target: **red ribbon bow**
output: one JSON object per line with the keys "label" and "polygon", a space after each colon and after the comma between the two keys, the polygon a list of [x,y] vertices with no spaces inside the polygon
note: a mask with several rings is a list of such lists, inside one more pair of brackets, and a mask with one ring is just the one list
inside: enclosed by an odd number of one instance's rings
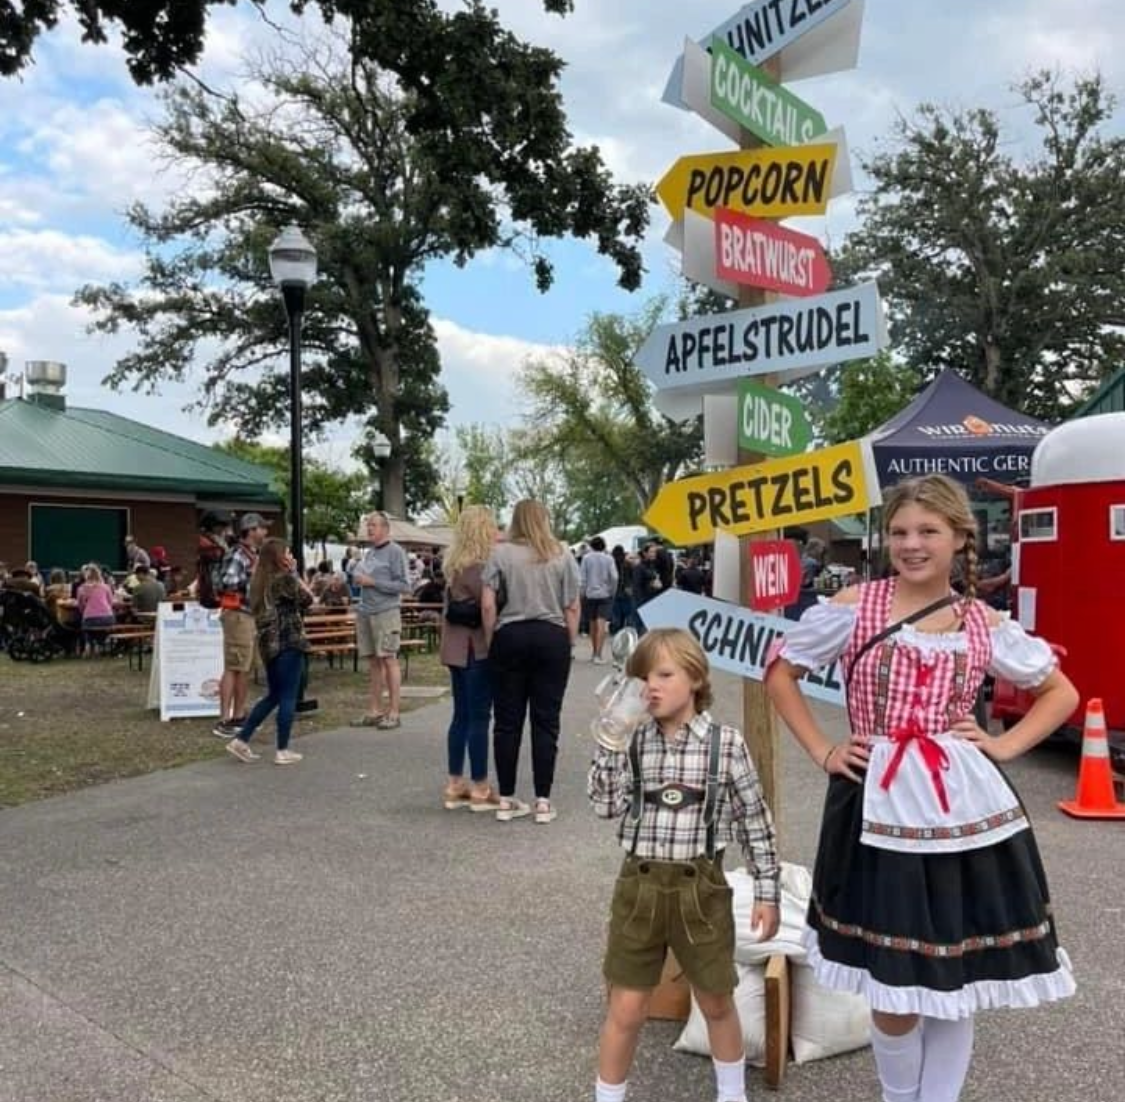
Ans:
{"label": "red ribbon bow", "polygon": [[925,731],[917,717],[917,711],[923,707],[922,690],[928,686],[932,670],[924,666],[918,670],[913,703],[915,710],[904,725],[890,732],[888,736],[896,745],[895,751],[880,780],[880,788],[889,791],[911,742],[916,742],[929,773],[942,811],[947,814],[950,810],[946,791],[941,774],[949,769],[949,758],[942,746]]}

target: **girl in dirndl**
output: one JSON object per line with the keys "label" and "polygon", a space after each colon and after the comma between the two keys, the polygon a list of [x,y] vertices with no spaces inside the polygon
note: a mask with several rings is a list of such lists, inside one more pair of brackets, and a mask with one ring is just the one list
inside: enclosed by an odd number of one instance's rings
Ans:
{"label": "girl in dirndl", "polygon": [[[872,1044],[885,1102],[957,1102],[970,1064],[975,1012],[995,1007],[1028,1007],[1070,996],[1076,990],[1068,959],[1058,945],[1046,879],[1025,808],[996,763],[1011,760],[1037,744],[1071,715],[1079,698],[1046,644],[974,597],[976,577],[975,521],[964,489],[942,475],[901,482],[886,496],[884,516],[893,576],[848,589],[808,610],[784,638],[767,673],[767,688],[778,712],[811,758],[830,775],[805,935],[809,961],[823,986],[863,994],[872,1008]],[[799,677],[839,659],[846,680],[851,736],[842,744],[828,740],[800,691]],[[988,672],[1034,691],[1035,703],[1018,724],[993,738],[972,718],[978,690]],[[950,581],[957,558],[962,557],[967,594],[953,594]]]}

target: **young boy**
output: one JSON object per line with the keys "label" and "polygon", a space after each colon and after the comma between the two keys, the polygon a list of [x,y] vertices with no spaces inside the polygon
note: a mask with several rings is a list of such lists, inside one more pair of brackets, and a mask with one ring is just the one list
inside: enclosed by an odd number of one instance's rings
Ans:
{"label": "young boy", "polygon": [[715,725],[707,711],[712,699],[707,660],[695,639],[682,629],[655,629],[646,634],[629,661],[628,673],[647,683],[649,720],[636,729],[629,750],[618,753],[598,746],[588,777],[588,793],[600,817],[621,819],[617,835],[628,852],[614,889],[604,974],[609,986],[608,1009],[600,1046],[596,1102],[623,1102],[637,1041],[669,947],[682,966],[707,1024],[715,1071],[718,1102],[746,1102],[744,1056],[740,1024],[732,997],[735,984],[732,894],[722,871],[723,847],[735,838],[756,882],[751,924],[760,941],[775,936],[779,923],[779,869],[774,828],[749,754],[737,728]]}

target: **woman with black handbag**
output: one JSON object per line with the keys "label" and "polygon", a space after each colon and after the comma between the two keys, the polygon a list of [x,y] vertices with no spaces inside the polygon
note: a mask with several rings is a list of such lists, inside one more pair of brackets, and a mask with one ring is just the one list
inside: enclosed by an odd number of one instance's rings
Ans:
{"label": "woman with black handbag", "polygon": [[[464,508],[457,519],[453,543],[444,560],[446,578],[440,659],[449,668],[453,702],[453,713],[448,733],[449,778],[442,795],[444,807],[450,811],[468,807],[473,811],[496,811],[500,803],[488,779],[488,735],[492,698],[487,647],[481,613],[482,571],[499,533],[492,511],[487,506],[473,505]],[[471,784],[463,778],[466,752],[469,760]]]}

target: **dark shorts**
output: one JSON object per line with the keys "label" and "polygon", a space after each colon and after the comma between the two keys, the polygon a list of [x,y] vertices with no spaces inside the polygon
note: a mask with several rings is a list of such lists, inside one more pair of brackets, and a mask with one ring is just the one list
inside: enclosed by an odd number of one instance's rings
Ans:
{"label": "dark shorts", "polygon": [[690,862],[669,862],[627,857],[615,885],[603,971],[608,984],[646,991],[658,985],[667,951],[672,949],[690,985],[701,991],[714,994],[731,993],[735,986],[733,896],[719,862],[700,857]]}
{"label": "dark shorts", "polygon": [[585,613],[588,620],[600,619],[609,621],[612,612],[613,598],[585,598]]}

